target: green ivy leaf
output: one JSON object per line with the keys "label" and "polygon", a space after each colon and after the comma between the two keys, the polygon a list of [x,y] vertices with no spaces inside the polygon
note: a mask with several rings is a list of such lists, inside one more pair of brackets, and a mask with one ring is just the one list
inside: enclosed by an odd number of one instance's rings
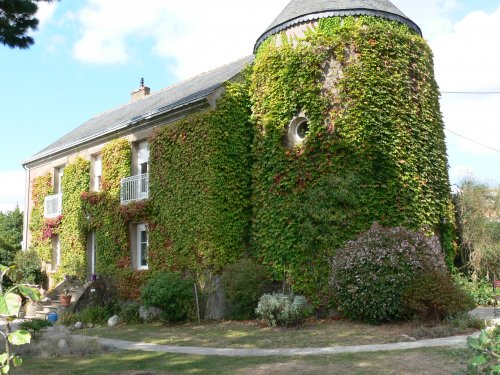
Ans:
{"label": "green ivy leaf", "polygon": [[10,370],[10,366],[7,365],[1,368],[2,374],[8,374]]}
{"label": "green ivy leaf", "polygon": [[19,356],[14,356],[13,359],[13,363],[15,367],[17,367],[21,365],[23,361],[22,358],[18,357]]}
{"label": "green ivy leaf", "polygon": [[8,355],[5,353],[4,353],[0,355],[0,365],[2,365],[3,366],[7,360],[8,359]]}
{"label": "green ivy leaf", "polygon": [[26,285],[18,285],[19,292],[24,296],[27,298],[31,299],[33,301],[37,301],[41,299],[40,293],[37,289],[25,286]]}
{"label": "green ivy leaf", "polygon": [[18,330],[8,335],[8,339],[11,344],[16,345],[22,345],[30,343],[31,339],[31,335],[28,331],[24,330]]}
{"label": "green ivy leaf", "polygon": [[21,305],[21,301],[22,301],[20,296],[14,293],[8,293],[4,295],[0,295],[0,315],[9,317],[10,316],[17,316],[19,312]]}
{"label": "green ivy leaf", "polygon": [[481,354],[471,359],[470,364],[475,367],[479,366],[487,362],[488,362],[488,358],[483,354]]}

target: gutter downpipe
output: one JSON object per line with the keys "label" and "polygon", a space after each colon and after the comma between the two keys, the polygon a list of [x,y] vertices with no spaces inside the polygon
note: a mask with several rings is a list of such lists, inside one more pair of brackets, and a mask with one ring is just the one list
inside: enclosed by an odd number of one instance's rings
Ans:
{"label": "gutter downpipe", "polygon": [[23,164],[23,167],[25,171],[25,198],[24,213],[23,228],[23,232],[22,251],[26,251],[27,249],[28,235],[28,229],[29,227],[28,222],[29,200],[30,173],[30,168]]}

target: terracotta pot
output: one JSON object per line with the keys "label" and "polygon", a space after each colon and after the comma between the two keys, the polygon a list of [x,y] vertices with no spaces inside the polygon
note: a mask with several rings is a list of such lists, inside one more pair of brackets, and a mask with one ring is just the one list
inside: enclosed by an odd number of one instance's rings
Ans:
{"label": "terracotta pot", "polygon": [[69,307],[71,303],[71,301],[72,295],[62,295],[58,296],[60,297],[61,306],[64,307]]}

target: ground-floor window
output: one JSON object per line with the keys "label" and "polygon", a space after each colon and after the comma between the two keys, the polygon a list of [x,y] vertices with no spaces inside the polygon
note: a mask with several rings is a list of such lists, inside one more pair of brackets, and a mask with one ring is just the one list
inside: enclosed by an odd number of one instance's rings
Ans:
{"label": "ground-floor window", "polygon": [[145,224],[138,224],[137,227],[137,269],[148,269],[148,237],[147,228]]}

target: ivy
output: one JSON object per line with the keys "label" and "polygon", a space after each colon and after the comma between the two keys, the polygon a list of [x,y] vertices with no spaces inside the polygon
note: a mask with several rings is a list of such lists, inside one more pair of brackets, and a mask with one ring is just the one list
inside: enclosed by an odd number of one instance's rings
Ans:
{"label": "ivy", "polygon": [[[442,222],[451,222],[450,195],[443,127],[439,106],[439,91],[433,75],[432,54],[424,40],[404,24],[373,17],[322,18],[316,30],[310,30],[303,39],[277,44],[272,40],[259,48],[253,72],[251,91],[256,132],[254,147],[252,244],[259,257],[279,275],[284,274],[297,292],[307,294],[317,306],[329,302],[328,282],[328,260],[341,245],[377,220],[384,226],[405,226],[412,229],[427,229],[429,233],[442,233],[443,247],[449,260],[453,258],[452,230]],[[285,146],[283,141],[289,122],[302,111],[309,118],[309,132],[303,144],[294,148]]]}
{"label": "ivy", "polygon": [[217,108],[189,116],[173,125],[160,128],[150,137],[150,188],[151,210],[149,226],[149,268],[153,270],[165,269],[187,271],[195,275],[206,272],[217,273],[226,265],[236,260],[244,253],[248,240],[250,216],[249,198],[250,194],[251,163],[250,148],[251,144],[250,105],[247,79],[239,83],[228,83],[222,98],[218,100]]}
{"label": "ivy", "polygon": [[75,276],[81,279],[85,279],[87,266],[86,248],[87,232],[87,224],[80,193],[89,191],[90,179],[90,162],[80,157],[79,157],[65,167],[64,174],[62,178],[62,207],[63,217],[59,232],[61,251],[61,263],[56,273],[53,277],[54,282],[62,281],[64,275],[68,275]]}
{"label": "ivy", "polygon": [[37,177],[32,181],[31,198],[33,206],[30,217],[29,227],[31,234],[31,247],[35,250],[42,261],[47,263],[51,263],[51,239],[45,233],[46,224],[44,218],[44,201],[46,196],[51,195],[53,191],[52,184],[52,177],[50,173]]}

